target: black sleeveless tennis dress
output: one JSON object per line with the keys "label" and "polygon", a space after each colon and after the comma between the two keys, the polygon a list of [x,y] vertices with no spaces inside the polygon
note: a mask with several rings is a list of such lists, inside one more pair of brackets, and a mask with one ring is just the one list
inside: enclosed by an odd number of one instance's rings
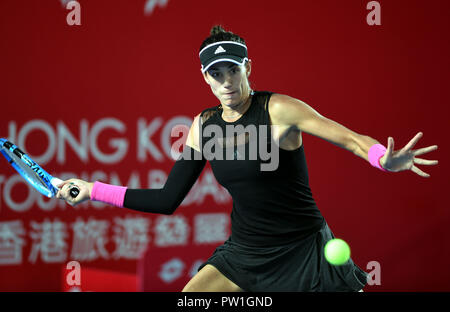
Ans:
{"label": "black sleeveless tennis dress", "polygon": [[363,288],[367,280],[367,274],[350,259],[346,264],[339,266],[331,266],[324,257],[324,244],[334,237],[313,198],[309,185],[307,166],[303,146],[291,151],[281,149],[272,140],[268,107],[272,92],[253,92],[250,105],[246,112],[235,122],[227,122],[223,120],[221,107],[214,107],[202,111],[201,138],[201,148],[204,156],[209,160],[213,172],[218,182],[227,189],[233,200],[233,206],[231,214],[231,235],[198,270],[209,264],[213,265],[225,276],[246,291],[357,291]]}

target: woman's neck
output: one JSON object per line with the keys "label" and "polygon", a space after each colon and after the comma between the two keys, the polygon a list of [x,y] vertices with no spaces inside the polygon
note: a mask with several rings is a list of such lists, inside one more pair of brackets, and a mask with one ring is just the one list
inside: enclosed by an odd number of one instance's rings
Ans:
{"label": "woman's neck", "polygon": [[248,94],[246,98],[240,103],[231,108],[226,106],[222,105],[223,110],[222,115],[223,118],[232,119],[236,119],[242,116],[246,111],[250,105],[251,103],[251,94],[252,93]]}

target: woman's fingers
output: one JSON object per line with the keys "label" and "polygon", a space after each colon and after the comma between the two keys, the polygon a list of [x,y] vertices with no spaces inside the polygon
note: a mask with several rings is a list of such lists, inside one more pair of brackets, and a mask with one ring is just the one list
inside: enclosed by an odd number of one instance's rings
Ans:
{"label": "woman's fingers", "polygon": [[407,151],[412,149],[423,135],[423,134],[424,133],[420,132],[416,134],[413,139],[411,139],[403,149],[403,150]]}
{"label": "woman's fingers", "polygon": [[62,182],[56,185],[55,186],[60,190],[63,188],[66,183],[68,183],[68,181],[62,181]]}
{"label": "woman's fingers", "polygon": [[435,150],[439,148],[438,147],[437,145],[432,145],[434,146],[431,146],[423,148],[413,151],[413,155],[416,156],[418,156]]}
{"label": "woman's fingers", "polygon": [[74,197],[70,196],[70,192],[73,187],[80,189],[74,182],[75,182],[74,178],[69,180],[64,181],[58,185],[59,189],[59,190],[56,195],[57,198],[65,200],[69,205],[73,205],[77,203]]}
{"label": "woman's fingers", "polygon": [[67,185],[67,181],[65,181],[63,182],[58,185],[57,186],[59,190],[58,191],[56,195],[56,198],[65,200],[64,189],[65,185]]}
{"label": "woman's fingers", "polygon": [[67,184],[64,186],[64,190],[63,192],[65,201],[70,205],[73,206],[77,203],[75,199],[70,194],[70,192],[71,184]]}
{"label": "woman's fingers", "polygon": [[60,190],[61,191],[59,191],[63,199],[66,200],[68,199],[68,189],[69,183],[65,183]]}
{"label": "woman's fingers", "polygon": [[386,152],[386,158],[390,158],[392,156],[394,149],[394,141],[392,137],[389,137],[388,140],[388,146]]}
{"label": "woman's fingers", "polygon": [[419,167],[414,166],[411,168],[411,172],[412,171],[419,175],[420,176],[425,177],[427,178],[431,176],[418,168]]}
{"label": "woman's fingers", "polygon": [[414,162],[415,164],[426,165],[434,165],[438,164],[438,161],[436,160],[429,160],[418,158],[414,158]]}

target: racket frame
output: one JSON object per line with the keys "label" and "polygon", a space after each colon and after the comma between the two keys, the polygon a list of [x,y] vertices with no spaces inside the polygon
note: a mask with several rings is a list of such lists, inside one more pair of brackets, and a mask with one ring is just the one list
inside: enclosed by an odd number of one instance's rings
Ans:
{"label": "racket frame", "polygon": [[[1,137],[0,142],[0,152],[4,155],[6,159],[19,174],[31,185],[42,194],[50,198],[55,196],[59,190],[57,186],[63,181],[54,177],[47,172],[18,147],[6,139]],[[5,149],[9,150],[9,152],[14,154],[37,175],[41,183],[37,182],[12,159],[4,150]]]}

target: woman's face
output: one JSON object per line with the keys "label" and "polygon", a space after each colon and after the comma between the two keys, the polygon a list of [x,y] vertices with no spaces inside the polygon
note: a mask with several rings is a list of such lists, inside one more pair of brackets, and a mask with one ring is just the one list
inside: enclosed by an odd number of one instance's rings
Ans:
{"label": "woman's face", "polygon": [[246,101],[250,93],[250,89],[248,79],[251,67],[250,62],[248,62],[244,65],[239,65],[229,62],[220,62],[213,65],[203,74],[205,80],[210,86],[213,93],[219,100],[222,105],[227,107],[232,108]]}

